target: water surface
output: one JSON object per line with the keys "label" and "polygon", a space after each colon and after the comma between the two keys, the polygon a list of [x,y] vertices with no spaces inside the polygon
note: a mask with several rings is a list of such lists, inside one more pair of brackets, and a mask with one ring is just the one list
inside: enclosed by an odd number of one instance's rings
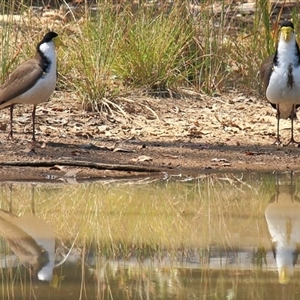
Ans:
{"label": "water surface", "polygon": [[7,183],[1,184],[0,197],[0,255],[1,299],[197,299],[298,299],[300,291],[298,255],[300,242],[300,225],[299,178],[297,173],[273,174],[238,173],[202,175],[197,178],[177,177],[147,178],[127,181],[118,181],[77,184],[27,184]]}

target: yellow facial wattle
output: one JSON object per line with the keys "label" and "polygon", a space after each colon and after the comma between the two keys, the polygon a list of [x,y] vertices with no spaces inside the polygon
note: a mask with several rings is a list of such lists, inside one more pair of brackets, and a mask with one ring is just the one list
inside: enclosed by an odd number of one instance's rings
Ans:
{"label": "yellow facial wattle", "polygon": [[293,28],[289,27],[282,27],[281,29],[281,33],[283,38],[285,41],[289,41],[291,37],[293,32],[294,32]]}
{"label": "yellow facial wattle", "polygon": [[56,48],[59,48],[61,46],[65,47],[64,43],[63,43],[59,37],[58,35],[57,37],[56,37],[52,39],[54,43]]}

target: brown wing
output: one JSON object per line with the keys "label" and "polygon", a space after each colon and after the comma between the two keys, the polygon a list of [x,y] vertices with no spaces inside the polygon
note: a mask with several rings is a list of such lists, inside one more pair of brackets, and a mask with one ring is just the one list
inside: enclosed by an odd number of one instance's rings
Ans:
{"label": "brown wing", "polygon": [[37,272],[43,268],[49,261],[49,257],[47,252],[39,245],[37,243],[34,239],[15,223],[14,219],[18,218],[7,212],[0,209],[0,236],[4,237],[12,251],[18,256],[22,262],[26,262],[33,266],[36,271]]}
{"label": "brown wing", "polygon": [[272,56],[267,57],[262,64],[260,68],[260,73],[261,81],[263,82],[265,91],[266,91],[267,87],[269,83],[270,78],[272,71],[273,65],[274,55],[270,55]]}
{"label": "brown wing", "polygon": [[[30,89],[43,74],[43,71],[39,64],[39,60],[35,58],[27,61],[20,65],[10,76],[5,84],[0,87],[0,105],[7,103],[7,107],[10,105],[9,101]],[[1,106],[4,107],[6,106]]]}

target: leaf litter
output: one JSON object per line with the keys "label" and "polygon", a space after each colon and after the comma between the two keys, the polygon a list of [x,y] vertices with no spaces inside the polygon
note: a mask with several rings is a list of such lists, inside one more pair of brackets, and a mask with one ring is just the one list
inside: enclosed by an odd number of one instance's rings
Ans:
{"label": "leaf litter", "polygon": [[[168,168],[175,173],[184,170],[195,172],[220,169],[259,170],[294,169],[300,166],[299,149],[292,146],[282,148],[274,145],[276,129],[276,113],[263,97],[233,92],[215,97],[195,93],[177,98],[155,98],[139,95],[128,95],[128,99],[123,98],[118,101],[118,106],[122,111],[85,112],[72,95],[66,92],[55,92],[51,100],[38,106],[36,114],[36,129],[38,145],[30,145],[32,125],[31,118],[32,106],[16,105],[14,112],[14,125],[15,141],[6,140],[9,127],[9,109],[0,110],[0,124],[1,146],[0,161],[17,160],[26,161],[39,160],[62,159],[82,160],[112,164],[120,164],[149,165]],[[280,120],[280,134],[283,141],[288,140],[290,133],[290,120]],[[295,122],[295,139],[300,129],[299,123]],[[108,176],[107,172],[97,170],[97,176]],[[7,171],[7,167],[0,167],[0,174]],[[89,170],[78,174],[91,174]]]}

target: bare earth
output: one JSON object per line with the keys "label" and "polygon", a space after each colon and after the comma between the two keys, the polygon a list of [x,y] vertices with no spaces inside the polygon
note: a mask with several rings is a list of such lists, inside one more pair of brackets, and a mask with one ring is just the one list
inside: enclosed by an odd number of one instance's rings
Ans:
{"label": "bare earth", "polygon": [[[90,178],[99,178],[126,177],[153,173],[164,174],[179,174],[195,176],[200,174],[223,171],[256,171],[295,170],[300,168],[300,149],[293,145],[282,147],[274,145],[276,129],[275,112],[263,97],[234,93],[211,97],[188,91],[179,99],[145,97],[134,95],[129,95],[118,103],[119,109],[112,112],[85,112],[72,94],[56,91],[49,102],[40,105],[37,110],[37,143],[31,144],[31,106],[17,106],[14,113],[14,141],[7,140],[9,125],[9,109],[0,110],[0,134],[1,138],[0,171],[0,181],[15,180],[37,181],[58,180],[67,181],[75,177],[79,180]],[[286,142],[290,135],[290,120],[280,121],[282,142]],[[300,124],[295,122],[295,138],[300,141]]]}

